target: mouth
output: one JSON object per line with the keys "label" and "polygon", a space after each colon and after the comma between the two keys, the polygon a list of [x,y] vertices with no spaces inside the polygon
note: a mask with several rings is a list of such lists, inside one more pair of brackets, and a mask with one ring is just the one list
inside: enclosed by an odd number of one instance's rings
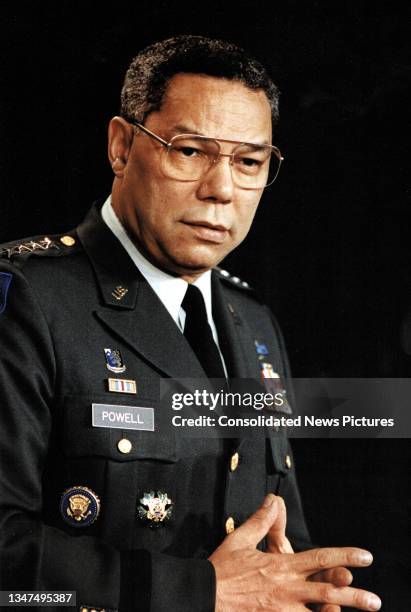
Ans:
{"label": "mouth", "polygon": [[191,222],[183,221],[183,223],[187,226],[194,232],[196,236],[205,241],[214,243],[219,244],[223,243],[227,238],[229,233],[229,229],[225,226],[212,224],[206,221],[196,221]]}

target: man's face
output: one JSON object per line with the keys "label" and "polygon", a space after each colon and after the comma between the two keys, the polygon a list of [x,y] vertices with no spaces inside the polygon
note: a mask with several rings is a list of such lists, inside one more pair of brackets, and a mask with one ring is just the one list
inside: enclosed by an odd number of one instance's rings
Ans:
{"label": "man's face", "polygon": [[[113,188],[113,206],[130,236],[145,256],[161,269],[183,276],[194,277],[215,266],[244,239],[248,232],[263,190],[248,190],[238,187],[233,180],[228,157],[222,157],[199,182],[182,182],[165,176],[161,169],[161,156],[166,154],[165,146],[137,129],[125,159],[124,172],[115,180]],[[251,90],[239,82],[199,75],[179,74],[170,80],[160,111],[151,113],[144,122],[147,128],[167,141],[179,133],[193,133],[222,139],[258,143],[271,143],[271,111],[267,97],[262,90]],[[221,142],[222,153],[231,153],[235,145]],[[133,135],[130,127],[129,138]]]}

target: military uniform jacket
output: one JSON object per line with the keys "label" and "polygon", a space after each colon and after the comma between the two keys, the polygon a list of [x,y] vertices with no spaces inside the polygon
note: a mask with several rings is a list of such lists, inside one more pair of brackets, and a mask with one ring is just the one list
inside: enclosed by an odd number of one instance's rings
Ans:
{"label": "military uniform jacket", "polygon": [[[82,224],[66,236],[43,236],[3,246],[0,262],[0,556],[0,589],[72,590],[77,592],[77,609],[172,612],[214,611],[215,573],[207,557],[224,539],[229,516],[237,527],[259,507],[267,491],[284,496],[288,512],[288,535],[297,550],[309,546],[288,442],[282,430],[228,441],[209,438],[187,439],[153,431],[92,427],[91,410],[92,403],[158,408],[160,378],[204,378],[204,372],[182,333],[118,241],[104,223],[96,205]],[[287,377],[287,362],[280,332],[267,307],[247,288],[218,271],[212,271],[213,310],[227,367],[231,377],[261,377],[254,341],[265,343],[273,369]],[[100,499],[100,512],[94,523],[76,527],[64,520],[60,506],[61,494],[72,487],[87,487]],[[151,490],[165,492],[174,504],[172,518],[154,530],[137,516],[140,497]],[[104,348],[119,350],[127,371],[119,377],[137,381],[137,395],[108,392],[107,378],[118,376],[108,371]],[[128,439],[128,452],[120,452],[119,441]],[[230,459],[237,452],[239,460],[235,467]]]}

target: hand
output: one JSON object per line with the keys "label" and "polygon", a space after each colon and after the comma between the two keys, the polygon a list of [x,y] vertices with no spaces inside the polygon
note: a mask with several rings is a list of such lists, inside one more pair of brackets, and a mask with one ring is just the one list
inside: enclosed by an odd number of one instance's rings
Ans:
{"label": "hand", "polygon": [[[272,553],[292,553],[294,552],[290,543],[285,534],[287,521],[286,514],[286,507],[284,501],[281,497],[276,497],[276,503],[278,504],[277,517],[267,533],[267,550]],[[321,571],[309,578],[314,581],[333,584],[335,586],[348,586],[352,583],[353,577],[350,571],[347,568],[341,567]],[[341,607],[337,605],[329,605],[327,604],[314,607],[319,612],[341,612]]]}
{"label": "hand", "polygon": [[[273,495],[268,495],[262,507],[241,526],[225,538],[223,542],[212,554],[209,559],[214,565],[217,580],[216,603],[216,612],[236,612],[240,610],[247,612],[265,611],[278,612],[300,612],[308,609],[305,604],[323,604],[321,612],[335,612],[343,605],[363,610],[379,610],[381,602],[374,594],[358,589],[352,588],[346,585],[348,577],[345,566],[362,567],[370,565],[372,558],[369,552],[356,548],[330,548],[316,549],[300,553],[293,553],[291,546],[285,535],[286,514],[284,502]],[[264,553],[257,550],[256,546],[266,535],[268,539],[269,551]],[[342,585],[338,584],[342,577]]]}

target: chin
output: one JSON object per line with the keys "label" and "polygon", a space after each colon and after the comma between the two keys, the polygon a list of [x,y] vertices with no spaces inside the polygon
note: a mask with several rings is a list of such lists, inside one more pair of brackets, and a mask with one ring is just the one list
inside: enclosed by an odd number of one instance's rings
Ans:
{"label": "chin", "polygon": [[183,274],[188,273],[196,273],[201,274],[212,268],[218,264],[216,262],[200,261],[196,261],[190,260],[188,261],[182,261],[178,263],[178,269],[179,273]]}
{"label": "chin", "polygon": [[195,272],[202,273],[216,266],[224,257],[209,256],[194,254],[186,254],[184,255],[180,253],[174,256],[173,261],[176,267],[176,271],[179,273]]}

